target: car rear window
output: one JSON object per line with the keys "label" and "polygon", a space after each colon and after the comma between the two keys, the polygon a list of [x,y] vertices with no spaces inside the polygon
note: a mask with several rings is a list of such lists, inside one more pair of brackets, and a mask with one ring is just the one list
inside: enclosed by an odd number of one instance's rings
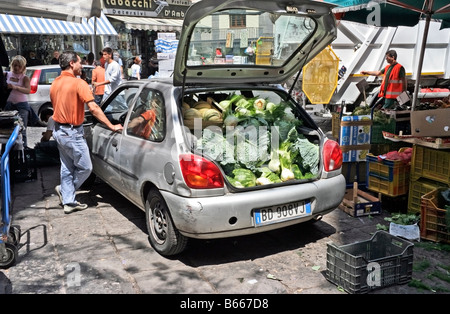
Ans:
{"label": "car rear window", "polygon": [[61,72],[61,70],[60,68],[56,68],[54,69],[48,69],[42,70],[39,82],[40,85],[51,85],[55,78],[59,76]]}
{"label": "car rear window", "polygon": [[[317,26],[313,18],[301,15],[278,15],[266,12],[253,10],[240,10],[232,9],[217,12],[200,20],[195,27],[189,48],[187,66],[201,66],[210,64],[228,66],[232,64],[248,65],[252,64],[276,67],[285,64],[300,48],[303,44],[314,32]],[[161,47],[170,46],[173,42],[160,40]]]}

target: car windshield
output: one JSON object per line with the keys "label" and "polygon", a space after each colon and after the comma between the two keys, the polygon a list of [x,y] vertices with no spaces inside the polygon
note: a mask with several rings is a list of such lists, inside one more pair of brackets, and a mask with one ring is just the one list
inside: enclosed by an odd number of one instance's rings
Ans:
{"label": "car windshield", "polygon": [[304,16],[280,15],[252,10],[238,10],[234,9],[219,12],[201,19],[195,26],[189,48],[187,66],[193,67],[211,64],[222,64],[227,66],[231,64],[248,65],[280,66],[285,64],[315,30],[316,24],[313,19]]}

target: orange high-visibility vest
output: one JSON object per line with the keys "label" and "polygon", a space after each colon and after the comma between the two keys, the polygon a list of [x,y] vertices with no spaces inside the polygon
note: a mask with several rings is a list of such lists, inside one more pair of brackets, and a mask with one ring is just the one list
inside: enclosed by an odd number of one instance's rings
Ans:
{"label": "orange high-visibility vest", "polygon": [[386,91],[386,93],[384,94],[386,78],[386,74],[388,70],[388,68],[392,65],[387,65],[385,68],[384,72],[385,74],[382,81],[380,91],[378,96],[390,99],[396,99],[403,91],[402,79],[399,77],[400,71],[402,67],[399,63],[396,63],[393,67],[391,71],[388,79],[388,83]]}

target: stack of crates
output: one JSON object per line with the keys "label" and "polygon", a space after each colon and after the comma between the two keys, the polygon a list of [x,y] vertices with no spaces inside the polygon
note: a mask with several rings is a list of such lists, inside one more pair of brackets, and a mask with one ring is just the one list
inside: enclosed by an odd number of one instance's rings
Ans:
{"label": "stack of crates", "polygon": [[[385,195],[393,197],[408,194],[410,169],[411,169],[409,162],[407,163],[401,160],[392,160],[386,159],[378,160],[378,157],[371,154],[368,154],[366,158],[367,164],[367,188],[372,191],[378,192]],[[398,151],[402,152],[403,148]]]}
{"label": "stack of crates", "polygon": [[421,208],[421,200],[422,196],[440,187],[450,187],[450,150],[441,150],[418,145],[414,145],[411,166],[410,180],[408,200],[408,212],[420,214]]}
{"label": "stack of crates", "polygon": [[388,123],[378,123],[375,119],[372,126],[371,137],[371,144],[393,144],[389,139],[384,139],[382,132],[385,131],[391,133],[398,134],[401,132],[404,134],[410,134],[410,111],[393,111],[387,114],[389,118]]}
{"label": "stack of crates", "polygon": [[[439,193],[444,193],[448,192],[448,188],[438,188],[422,196],[421,207],[421,216],[420,225],[421,238],[437,242],[450,243],[450,227],[447,212],[448,209],[443,206],[439,200]],[[444,206],[445,202],[443,202]]]}

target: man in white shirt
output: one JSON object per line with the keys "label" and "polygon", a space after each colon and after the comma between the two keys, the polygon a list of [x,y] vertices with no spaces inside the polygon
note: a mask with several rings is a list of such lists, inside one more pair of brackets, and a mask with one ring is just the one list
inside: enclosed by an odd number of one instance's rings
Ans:
{"label": "man in white shirt", "polygon": [[103,99],[104,101],[121,83],[121,74],[120,65],[114,60],[113,55],[113,51],[110,47],[106,47],[102,50],[105,61],[105,82],[98,82],[94,83],[94,87],[105,85],[105,89]]}

